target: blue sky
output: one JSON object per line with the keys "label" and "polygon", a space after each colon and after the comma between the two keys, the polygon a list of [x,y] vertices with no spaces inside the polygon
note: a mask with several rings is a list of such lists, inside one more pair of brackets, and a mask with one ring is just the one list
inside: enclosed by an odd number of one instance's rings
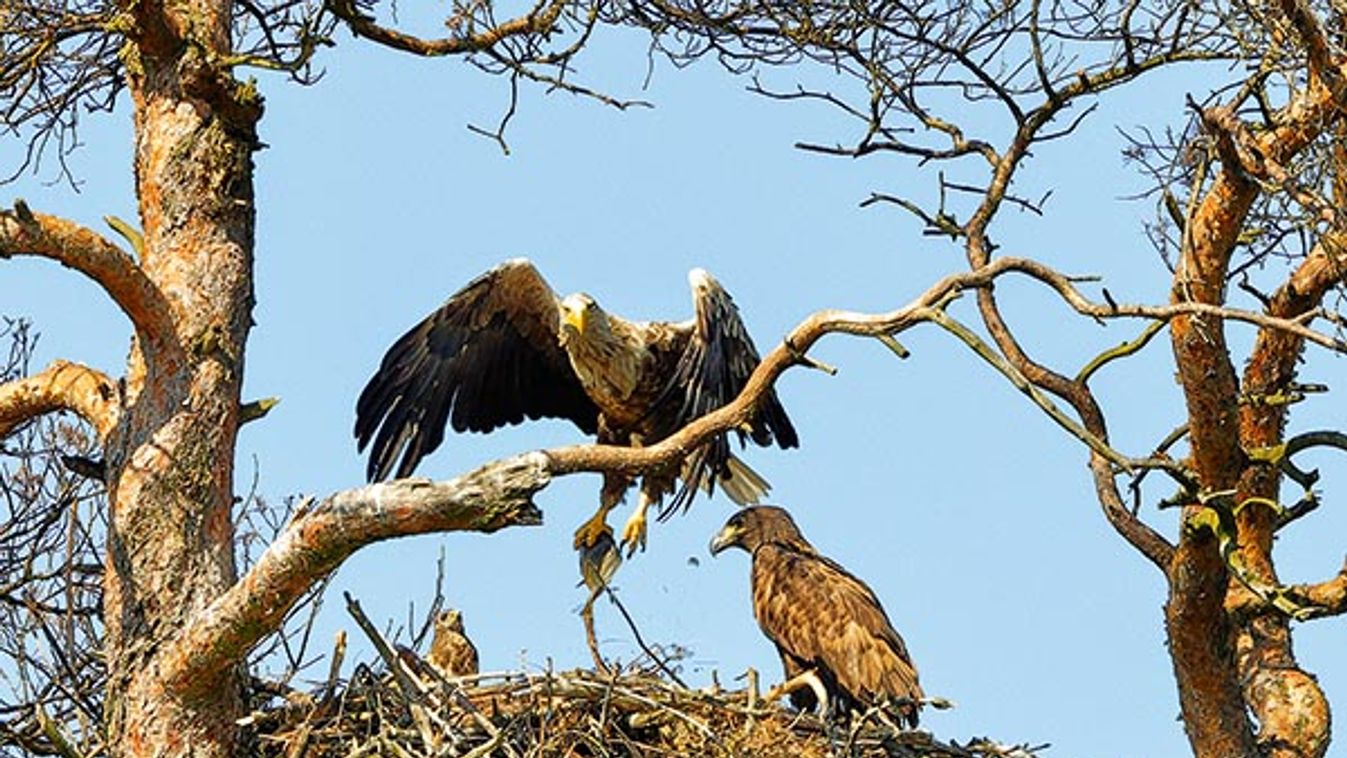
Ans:
{"label": "blue sky", "polygon": [[[893,207],[858,208],[872,189],[932,200],[936,171],[884,156],[855,162],[793,150],[796,140],[843,141],[853,137],[833,113],[815,105],[768,102],[711,64],[679,71],[659,62],[648,90],[641,40],[608,35],[580,65],[585,82],[657,105],[624,113],[526,85],[508,136],[511,156],[465,127],[494,125],[508,100],[508,85],[456,60],[422,61],[349,41],[321,54],[327,78],[310,89],[264,75],[266,149],[257,155],[257,322],[247,354],[246,395],[283,397],[269,417],[242,430],[237,452],[240,491],[257,475],[263,495],[323,494],[362,483],[363,466],[350,437],[354,399],[390,342],[473,276],[508,257],[529,256],[559,292],[586,290],[610,311],[636,319],[681,319],[690,314],[687,269],[705,266],[731,291],[762,350],[812,311],[826,307],[879,311],[901,306],[942,274],[963,267],[962,253]],[[945,737],[1053,743],[1056,756],[1166,756],[1186,751],[1162,628],[1163,578],[1108,527],[1094,498],[1083,449],[957,341],[929,326],[901,337],[914,355],[900,362],[878,343],[832,335],[813,354],[840,369],[838,376],[793,369],[777,386],[803,440],[798,451],[750,450],[744,457],[775,485],[772,501],[790,508],[810,541],[872,585],[908,643],[928,692],[957,701],[957,710],[926,714],[922,724]],[[587,665],[570,533],[595,507],[598,477],[559,480],[538,497],[547,524],[493,535],[436,535],[373,546],[341,568],[319,622],[318,649],[349,623],[338,598],[348,589],[375,620],[401,623],[411,601],[424,608],[443,550],[449,603],[461,608],[486,670]],[[1202,80],[1158,77],[1105,103],[1073,139],[1038,148],[1015,186],[1027,197],[1054,190],[1043,218],[1007,208],[992,230],[1003,254],[1034,256],[1074,273],[1101,275],[1118,301],[1163,302],[1170,278],[1140,232],[1150,204],[1123,200],[1144,184],[1120,159],[1117,125],[1178,123],[1186,93],[1206,94]],[[624,566],[615,582],[646,639],[689,648],[683,670],[693,682],[729,681],[751,665],[776,682],[780,663],[750,617],[747,555],[707,556],[706,543],[733,508],[719,496],[651,530],[649,550]],[[0,264],[0,312],[31,317],[43,335],[37,364],[64,356],[119,374],[128,346],[128,325],[93,285],[50,263],[25,259]],[[6,188],[35,208],[99,227],[106,213],[133,220],[128,110],[85,118],[84,148],[71,160],[81,191],[50,181],[51,169]],[[1106,370],[1094,381],[1119,448],[1140,455],[1184,419],[1167,342],[1160,338],[1133,361]],[[1042,288],[1017,280],[999,286],[1007,315],[1033,355],[1067,370],[1135,334],[1141,325],[1082,322]],[[1338,570],[1347,520],[1332,498],[1342,468],[1324,456],[1326,508],[1283,534],[1278,549],[1286,579],[1315,580]],[[482,436],[451,436],[417,473],[444,479],[502,455],[580,440],[574,427],[547,421]],[[1297,651],[1332,696],[1347,694],[1347,662],[1338,621],[1299,627]],[[1302,404],[1291,430],[1345,426],[1340,401],[1321,395]],[[637,650],[615,610],[599,603],[599,631],[606,653],[628,661]],[[1343,386],[1343,361],[1312,352],[1302,378]],[[1156,486],[1143,513],[1172,536],[1175,518],[1151,505],[1169,492]],[[970,301],[951,312],[975,324]],[[772,81],[790,87],[794,74],[778,70]],[[1232,326],[1236,345],[1250,336]]]}

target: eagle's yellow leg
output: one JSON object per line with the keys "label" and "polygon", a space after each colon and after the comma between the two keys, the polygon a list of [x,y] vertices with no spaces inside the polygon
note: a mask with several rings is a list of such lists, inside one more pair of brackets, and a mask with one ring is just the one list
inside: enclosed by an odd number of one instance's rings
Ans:
{"label": "eagle's yellow leg", "polygon": [[626,555],[629,559],[638,549],[644,551],[647,540],[647,512],[655,500],[642,490],[639,496],[638,504],[625,524],[622,533],[621,544],[626,550]]}
{"label": "eagle's yellow leg", "polygon": [[815,671],[811,669],[805,671],[774,687],[767,693],[764,699],[770,703],[804,687],[809,687],[815,695],[817,712],[822,718],[829,713],[830,702],[826,689],[822,681]]}
{"label": "eagle's yellow leg", "polygon": [[606,521],[607,516],[614,506],[605,504],[600,506],[598,510],[576,530],[574,536],[573,547],[578,550],[588,548],[597,544],[605,534],[611,535],[612,531]]}

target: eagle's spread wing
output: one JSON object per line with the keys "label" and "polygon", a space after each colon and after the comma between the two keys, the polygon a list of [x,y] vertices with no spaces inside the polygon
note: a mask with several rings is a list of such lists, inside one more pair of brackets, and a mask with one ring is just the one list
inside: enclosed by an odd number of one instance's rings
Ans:
{"label": "eagle's spread wing", "polygon": [[409,476],[421,459],[441,445],[447,421],[457,431],[486,431],[529,418],[554,417],[570,419],[588,434],[596,432],[598,410],[585,393],[558,338],[558,299],[539,272],[526,260],[516,258],[476,278],[398,340],[387,352],[379,368],[358,397],[355,430],[360,451],[373,440],[366,476],[372,481],[388,477],[400,455],[396,476]]}
{"label": "eagle's spread wing", "polygon": [[[695,268],[689,275],[696,316],[686,327],[690,332],[683,351],[656,405],[659,428],[656,437],[663,438],[696,419],[728,403],[737,397],[760,362],[759,354],[729,293],[709,273]],[[727,434],[720,434],[692,456],[684,473],[684,486],[660,516],[666,516],[680,507],[686,507],[698,487],[712,488],[717,476],[728,476],[731,453]],[[782,448],[798,447],[798,436],[774,390],[770,390],[762,399],[747,431],[750,438],[759,446],[770,446],[774,441]],[[746,433],[740,429],[738,436],[742,445]]]}
{"label": "eagle's spread wing", "polygon": [[[837,564],[824,557],[775,544],[766,544],[755,550],[753,564],[753,602],[756,619],[766,635],[776,644],[788,672],[795,666],[815,669],[830,690],[835,687],[848,700],[867,705],[886,698],[920,699],[923,694],[905,645],[869,587]],[[901,709],[906,719],[915,726],[918,708],[908,705]]]}

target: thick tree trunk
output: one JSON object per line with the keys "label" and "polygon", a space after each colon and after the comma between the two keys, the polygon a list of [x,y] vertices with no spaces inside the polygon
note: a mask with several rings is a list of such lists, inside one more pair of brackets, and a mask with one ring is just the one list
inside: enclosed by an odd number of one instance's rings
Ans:
{"label": "thick tree trunk", "polygon": [[197,684],[190,699],[163,687],[161,652],[190,619],[234,584],[232,507],[234,453],[245,343],[250,325],[254,220],[251,154],[256,146],[254,126],[261,113],[259,98],[212,63],[227,50],[228,9],[206,1],[175,8],[182,21],[148,3],[134,7],[143,29],[128,67],[135,106],[135,169],[144,241],[140,265],[167,302],[173,334],[138,337],[127,382],[124,414],[109,440],[107,459],[112,516],[105,582],[105,609],[109,679],[106,720],[108,741],[115,755],[221,756],[234,754],[235,721],[243,709],[240,669],[231,666],[213,674],[217,681]]}

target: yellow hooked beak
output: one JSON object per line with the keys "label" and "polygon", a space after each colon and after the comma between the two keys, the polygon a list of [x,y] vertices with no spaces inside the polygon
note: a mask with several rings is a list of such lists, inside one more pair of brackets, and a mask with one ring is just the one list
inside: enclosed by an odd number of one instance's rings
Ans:
{"label": "yellow hooked beak", "polygon": [[568,297],[562,304],[562,319],[564,324],[568,325],[583,335],[586,330],[588,308],[585,303]]}
{"label": "yellow hooked beak", "polygon": [[735,525],[728,524],[712,539],[709,545],[709,551],[713,556],[732,546],[737,545],[742,530]]}

